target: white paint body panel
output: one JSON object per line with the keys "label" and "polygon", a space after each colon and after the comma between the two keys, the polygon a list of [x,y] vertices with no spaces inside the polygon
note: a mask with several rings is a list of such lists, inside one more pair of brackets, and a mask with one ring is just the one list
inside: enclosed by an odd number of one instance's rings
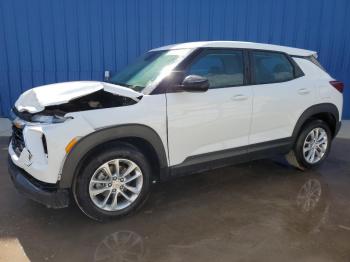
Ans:
{"label": "white paint body panel", "polygon": [[332,86],[329,82],[334,80],[329,74],[320,68],[309,61],[301,58],[294,58],[294,59],[304,72],[309,82],[315,86],[316,90],[316,94],[315,98],[316,98],[315,104],[324,103],[329,103],[333,104],[338,108],[339,114],[339,119],[343,118],[342,117],[343,101],[343,95]]}
{"label": "white paint body panel", "polygon": [[256,85],[253,86],[253,90],[254,98],[253,107],[252,124],[249,143],[252,144],[289,137],[291,136],[295,125],[302,113],[309,107],[315,103],[316,87],[305,76],[290,81],[279,83]]}
{"label": "white paint body panel", "polygon": [[47,106],[51,106],[66,103],[73,99],[79,98],[92,93],[103,89],[104,90],[112,94],[119,95],[135,99],[143,95],[128,88],[120,86],[102,82],[92,81],[77,81],[73,82],[60,83],[42,86],[30,89],[23,93],[16,102],[15,105],[19,112],[27,111],[31,113],[36,113],[42,111]]}
{"label": "white paint body panel", "polygon": [[[133,123],[146,125],[154,130],[160,137],[165,148],[167,148],[166,137],[166,113],[165,95],[146,95],[136,104],[122,107],[101,109],[71,113],[66,116],[72,116],[73,120],[68,120],[63,123],[53,124],[28,124],[24,129],[24,136],[27,150],[32,153],[32,158],[30,162],[25,150],[18,158],[10,145],[9,152],[13,162],[37,179],[49,183],[56,183],[60,174],[66,155],[65,148],[72,139],[82,137],[96,131],[96,129],[125,124],[129,124]],[[41,139],[43,133],[46,138],[49,158],[46,158],[43,149]]]}
{"label": "white paint body panel", "polygon": [[[249,130],[250,126],[252,105],[252,95],[251,86],[243,86],[239,87],[235,87],[211,89],[203,93],[193,93],[189,92],[173,93],[167,94],[168,114],[168,128],[170,161],[171,165],[177,165],[184,161],[186,157],[212,152],[248,145]],[[235,100],[239,96],[246,97],[241,100]]]}
{"label": "white paint body panel", "polygon": [[[19,157],[14,153],[11,144],[9,147],[9,153],[13,162],[37,179],[47,183],[56,183],[58,179],[64,159],[66,155],[65,148],[70,141],[75,137],[82,137],[94,131],[94,130],[83,117],[78,115],[72,120],[68,120],[63,123],[57,124],[26,125],[24,129],[23,134],[25,140],[26,148],[32,155],[31,161],[23,151]],[[44,134],[46,138],[49,158],[44,153],[41,137]]]}
{"label": "white paint body panel", "polygon": [[[109,92],[134,99],[139,102],[133,105],[69,113],[65,116],[72,116],[73,118],[57,124],[28,123],[25,127],[23,132],[26,148],[18,158],[9,145],[9,153],[14,164],[22,168],[38,180],[49,183],[56,183],[59,179],[66,156],[65,148],[72,139],[83,137],[99,129],[125,124],[141,124],[152,128],[160,137],[166,153],[169,166],[181,164],[186,158],[197,155],[264,142],[291,136],[295,125],[300,116],[307,108],[320,103],[331,103],[337,106],[341,119],[342,105],[342,94],[329,84],[332,79],[328,74],[306,59],[293,58],[306,75],[288,82],[281,83],[212,89],[203,93],[196,93],[184,92],[153,95],[143,94],[122,87],[99,82],[80,82],[64,83],[35,88],[21,96],[16,103],[17,109],[32,112],[40,112],[45,106],[60,104],[102,89]],[[167,49],[209,47],[255,48],[260,49],[281,51],[293,55],[305,56],[316,55],[314,51],[263,44],[221,41],[219,42],[199,42],[180,44],[160,48],[156,50]],[[48,158],[44,153],[41,137],[44,133],[46,138],[48,151]]]}
{"label": "white paint body panel", "polygon": [[284,52],[290,55],[301,56],[309,56],[313,55],[313,56],[317,57],[317,53],[314,51],[296,48],[284,46],[275,45],[262,43],[247,42],[239,41],[200,41],[198,42],[192,42],[182,43],[171,45],[160,47],[152,50],[162,50],[177,49],[181,49],[188,48],[193,49],[201,47],[229,48],[257,49],[268,50],[275,51]]}

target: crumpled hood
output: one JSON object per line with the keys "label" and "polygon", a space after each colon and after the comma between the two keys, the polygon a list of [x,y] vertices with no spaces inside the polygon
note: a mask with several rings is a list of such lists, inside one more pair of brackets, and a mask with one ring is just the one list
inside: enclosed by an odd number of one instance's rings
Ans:
{"label": "crumpled hood", "polygon": [[127,97],[139,101],[138,97],[144,95],[140,93],[128,88],[108,83],[95,81],[77,81],[75,82],[68,82],[46,85],[34,88],[26,91],[19,97],[15,104],[16,109],[20,112],[27,111],[30,113],[36,113],[44,110],[46,106],[60,105],[68,102],[73,99],[79,98],[103,89],[103,90],[112,94]]}

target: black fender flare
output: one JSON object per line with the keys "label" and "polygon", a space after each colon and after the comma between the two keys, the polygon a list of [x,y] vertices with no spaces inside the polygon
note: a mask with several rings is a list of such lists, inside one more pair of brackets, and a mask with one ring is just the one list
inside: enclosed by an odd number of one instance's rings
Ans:
{"label": "black fender flare", "polygon": [[140,138],[150,143],[153,147],[157,155],[161,170],[163,169],[167,169],[168,163],[166,151],[163,142],[157,133],[151,128],[147,126],[139,124],[128,124],[124,125],[121,125],[104,128],[96,131],[80,139],[67,155],[62,168],[61,177],[59,184],[59,188],[69,188],[71,187],[78,168],[80,163],[89,152],[98,146],[106,142],[124,138]]}
{"label": "black fender flare", "polygon": [[334,132],[334,136],[336,135],[340,127],[339,117],[339,113],[338,109],[334,104],[328,103],[320,103],[322,104],[317,104],[310,107],[305,110],[301,115],[295,125],[292,135],[293,141],[296,141],[298,135],[302,127],[306,122],[309,119],[313,116],[320,113],[327,113],[331,114],[334,118],[336,122],[334,123],[336,124]]}

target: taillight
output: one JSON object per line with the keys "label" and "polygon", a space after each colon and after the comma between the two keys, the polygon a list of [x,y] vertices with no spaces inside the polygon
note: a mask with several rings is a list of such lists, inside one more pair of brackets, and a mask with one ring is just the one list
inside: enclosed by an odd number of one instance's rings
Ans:
{"label": "taillight", "polygon": [[330,84],[341,93],[343,93],[344,85],[344,83],[340,81],[336,81],[336,80],[334,81],[330,81]]}

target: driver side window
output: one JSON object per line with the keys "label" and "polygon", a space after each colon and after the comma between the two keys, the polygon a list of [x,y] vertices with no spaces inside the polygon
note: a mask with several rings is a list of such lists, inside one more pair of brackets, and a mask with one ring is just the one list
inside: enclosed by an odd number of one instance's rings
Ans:
{"label": "driver side window", "polygon": [[209,49],[202,52],[199,56],[189,67],[187,71],[186,75],[197,75],[205,77],[209,80],[210,88],[218,88],[238,86],[244,84],[244,75],[243,52],[239,50],[222,49],[220,50],[213,50]]}

